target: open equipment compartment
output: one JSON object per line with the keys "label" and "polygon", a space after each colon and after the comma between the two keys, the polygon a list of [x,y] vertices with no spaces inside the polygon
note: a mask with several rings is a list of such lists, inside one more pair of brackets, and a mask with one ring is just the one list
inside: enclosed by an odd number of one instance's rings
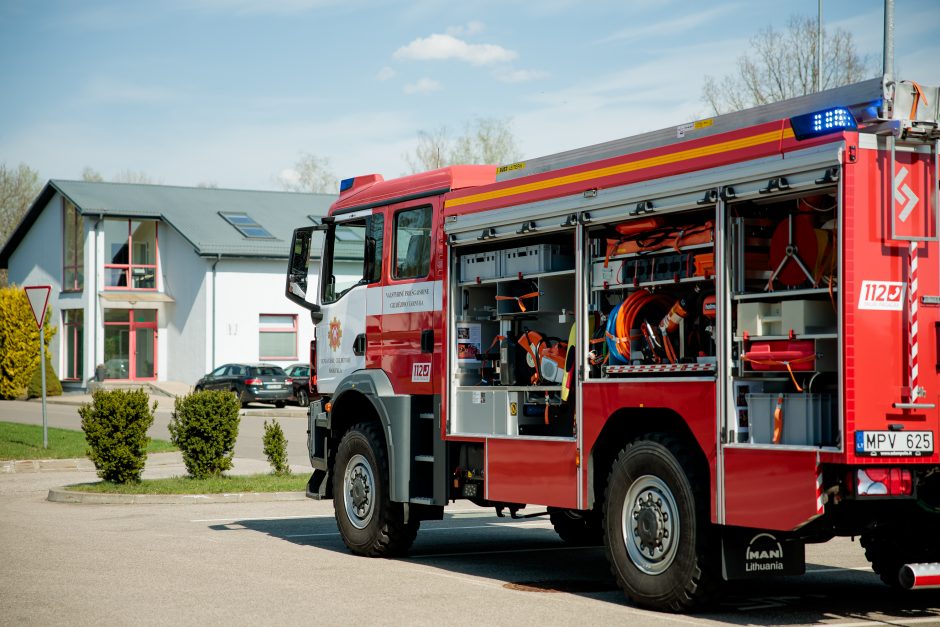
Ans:
{"label": "open equipment compartment", "polygon": [[839,218],[837,190],[834,186],[796,194],[781,194],[728,204],[731,270],[732,377],[734,412],[727,423],[729,441],[756,445],[838,447],[843,443],[838,420],[839,376],[838,294],[839,276]]}
{"label": "open equipment compartment", "polygon": [[589,230],[590,265],[589,304],[591,339],[588,378],[599,379],[647,376],[674,376],[712,374],[716,371],[715,318],[717,312],[714,279],[714,207],[654,216],[626,218]]}
{"label": "open equipment compartment", "polygon": [[449,434],[554,437],[572,438],[574,433],[574,411],[567,397],[574,380],[568,374],[574,363],[569,348],[574,327],[575,283],[574,231],[570,230],[538,237],[521,237],[452,248],[454,275],[450,283],[452,326],[451,331],[453,412],[449,422]]}

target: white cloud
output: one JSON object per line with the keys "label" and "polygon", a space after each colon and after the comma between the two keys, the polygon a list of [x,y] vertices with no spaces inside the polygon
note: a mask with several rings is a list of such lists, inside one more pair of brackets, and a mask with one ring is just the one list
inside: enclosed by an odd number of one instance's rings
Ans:
{"label": "white cloud", "polygon": [[379,70],[379,71],[376,75],[376,79],[380,81],[386,81],[391,79],[395,77],[397,73],[394,69],[388,66],[385,66]]}
{"label": "white cloud", "polygon": [[453,36],[445,34],[433,34],[428,37],[416,39],[396,51],[393,56],[397,59],[428,60],[443,60],[454,59],[464,61],[476,65],[481,65],[511,61],[517,58],[518,54],[514,51],[495,44],[470,44]]}
{"label": "white cloud", "polygon": [[547,77],[550,73],[539,70],[532,70],[505,68],[498,68],[493,74],[495,78],[501,82],[508,83],[522,83]]}
{"label": "white cloud", "polygon": [[439,82],[429,78],[422,78],[417,81],[412,83],[406,84],[403,89],[404,93],[409,95],[427,93],[438,91],[442,88]]}
{"label": "white cloud", "polygon": [[722,15],[735,12],[741,6],[736,3],[711,8],[707,10],[695,11],[671,16],[667,19],[653,24],[647,23],[631,25],[597,41],[602,44],[614,41],[627,40],[639,38],[646,40],[651,33],[667,32],[672,36],[698,28],[705,24]]}
{"label": "white cloud", "polygon": [[300,175],[294,168],[284,168],[277,177],[278,181],[286,186],[290,186],[298,184],[300,181]]}
{"label": "white cloud", "polygon": [[467,36],[472,36],[480,33],[485,30],[485,26],[482,22],[476,21],[471,21],[464,25],[450,27],[445,30],[446,34],[456,37]]}

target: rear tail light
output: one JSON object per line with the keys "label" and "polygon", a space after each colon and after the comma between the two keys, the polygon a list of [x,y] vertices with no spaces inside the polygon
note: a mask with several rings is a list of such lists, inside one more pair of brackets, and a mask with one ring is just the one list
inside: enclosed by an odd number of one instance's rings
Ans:
{"label": "rear tail light", "polygon": [[856,476],[857,496],[910,496],[913,492],[913,487],[911,470],[894,467],[892,468],[871,468],[857,469]]}
{"label": "rear tail light", "polygon": [[287,385],[292,385],[293,381],[292,378],[287,378],[286,377],[285,382]]}
{"label": "rear tail light", "polygon": [[261,379],[255,378],[251,378],[253,379],[246,379],[244,382],[245,385],[250,386],[257,386],[262,385],[262,383]]}

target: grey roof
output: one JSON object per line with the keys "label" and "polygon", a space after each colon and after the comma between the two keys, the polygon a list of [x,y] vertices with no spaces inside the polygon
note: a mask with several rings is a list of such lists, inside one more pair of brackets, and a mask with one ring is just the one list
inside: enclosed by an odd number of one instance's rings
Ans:
{"label": "grey roof", "polygon": [[[159,185],[55,180],[50,180],[34,202],[0,253],[0,267],[6,267],[9,257],[48,202],[57,191],[74,203],[80,213],[87,216],[135,217],[161,219],[192,244],[198,255],[209,256],[287,258],[293,230],[298,227],[313,225],[308,216],[324,217],[337,196],[326,194],[183,187]],[[247,238],[218,214],[222,212],[245,212],[273,235],[275,239],[261,239]]]}

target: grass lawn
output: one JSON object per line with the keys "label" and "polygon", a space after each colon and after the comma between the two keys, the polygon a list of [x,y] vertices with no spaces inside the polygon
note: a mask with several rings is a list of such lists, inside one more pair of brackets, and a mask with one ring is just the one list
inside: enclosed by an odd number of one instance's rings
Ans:
{"label": "grass lawn", "polygon": [[295,492],[304,490],[309,476],[305,474],[294,474],[283,476],[276,476],[272,474],[255,474],[257,475],[225,476],[201,480],[192,479],[188,477],[178,477],[150,480],[144,480],[137,484],[117,484],[105,481],[93,483],[68,486],[69,490],[84,492],[127,494],[211,494],[245,492]]}
{"label": "grass lawn", "polygon": [[[83,432],[56,428],[48,428],[48,449],[42,448],[42,426],[7,422],[0,421],[0,460],[66,459],[86,457],[87,446]],[[148,453],[169,452],[179,450],[168,441],[152,439],[147,448]]]}

